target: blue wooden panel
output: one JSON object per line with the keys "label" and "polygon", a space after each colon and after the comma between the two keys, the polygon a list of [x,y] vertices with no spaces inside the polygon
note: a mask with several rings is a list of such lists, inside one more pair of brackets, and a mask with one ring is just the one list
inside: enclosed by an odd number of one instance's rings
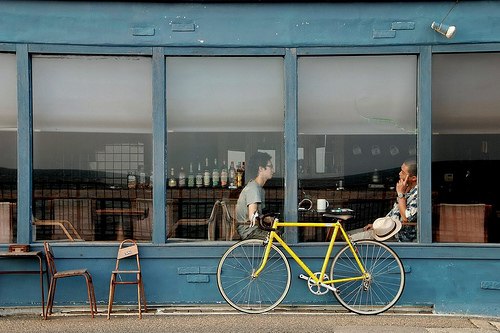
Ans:
{"label": "blue wooden panel", "polygon": [[155,34],[155,28],[151,27],[136,27],[130,29],[132,35],[135,36],[154,36]]}
{"label": "blue wooden panel", "polygon": [[421,243],[432,243],[432,207],[431,168],[432,156],[431,152],[432,142],[432,122],[431,99],[431,67],[431,52],[430,47],[422,47],[418,62],[418,84],[417,105],[418,109],[417,116],[418,131],[417,142],[418,151],[417,162],[418,167],[419,197],[419,207],[418,222],[420,227],[418,230],[418,238]]}
{"label": "blue wooden panel", "polygon": [[174,47],[165,47],[165,54],[168,56],[184,56],[188,55],[193,56],[243,56],[247,55],[260,56],[285,56],[285,48],[245,48],[247,47],[239,48],[222,48],[200,47],[184,47],[180,48]]}
{"label": "blue wooden panel", "polygon": [[[500,249],[485,245],[467,249],[471,253],[470,257],[455,255],[462,247],[456,244],[452,250],[449,246],[418,246],[412,247],[407,244],[392,244],[404,263],[407,279],[404,293],[398,304],[402,306],[434,305],[436,313],[456,313],[490,315],[499,315],[498,289],[499,281],[495,277],[500,268]],[[154,305],[175,304],[215,304],[223,302],[216,284],[216,267],[220,258],[231,242],[215,245],[178,243],[160,246],[140,243],[139,248],[148,304]],[[114,267],[118,244],[74,244],[54,243],[53,248],[60,270],[87,266],[93,277],[98,302],[107,303],[110,273]],[[25,284],[36,285],[37,277],[15,278],[5,276],[1,279],[9,279],[9,289],[2,291],[1,305],[33,305],[39,303],[39,292],[35,289],[25,288]],[[332,294],[319,297],[310,294],[303,281],[296,277],[302,272],[292,259],[292,287],[284,302],[286,304],[337,304]],[[58,287],[58,303],[63,304],[75,303],[85,305],[86,293],[80,280],[67,280]],[[317,271],[321,267],[326,244],[320,245],[302,244],[294,247],[312,269]],[[123,304],[133,301],[137,298],[133,288],[122,288],[116,302]],[[33,249],[41,249],[41,245],[33,245]],[[204,286],[200,290],[200,282]]]}
{"label": "blue wooden panel", "polygon": [[103,54],[112,55],[152,55],[152,47],[124,47],[116,46],[112,47],[100,46],[93,46],[71,45],[56,45],[34,44],[30,44],[28,49],[30,53],[59,54],[86,54],[91,55],[95,54],[99,55]]}
{"label": "blue wooden panel", "polygon": [[[457,35],[452,39],[447,39],[432,30],[429,25],[450,10],[451,2],[389,3],[278,3],[262,5],[250,4],[196,4],[168,3],[0,1],[0,52],[17,52],[18,86],[18,190],[18,243],[31,243],[32,142],[31,67],[29,53],[152,55],[153,76],[154,202],[153,243],[140,245],[148,300],[150,304],[200,303],[213,304],[222,301],[215,282],[215,267],[229,243],[172,243],[166,239],[166,143],[165,56],[187,55],[204,56],[228,55],[285,56],[286,101],[285,130],[286,180],[285,217],[294,220],[297,190],[296,149],[297,104],[296,56],[344,54],[419,54],[418,134],[420,191],[420,244],[396,244],[394,248],[404,261],[408,280],[400,305],[430,304],[435,306],[436,312],[499,315],[497,272],[500,268],[500,249],[497,244],[431,244],[431,167],[431,159],[431,52],[457,52],[500,51],[500,7],[500,2],[490,1],[460,2],[446,21],[457,26]],[[61,268],[88,267],[94,277],[98,301],[107,302],[109,275],[115,264],[117,244],[77,244],[61,243],[54,246]],[[1,305],[32,305],[39,302],[39,292],[27,286],[37,286],[37,279],[10,278],[10,288],[2,291]],[[292,290],[284,302],[313,304],[336,303],[332,297],[325,299],[312,296],[296,277],[300,271],[294,263]],[[80,281],[64,281],[57,293],[61,303],[85,302],[86,296]],[[316,267],[321,265],[326,244],[299,244],[296,251]],[[135,301],[134,290],[116,296],[118,302]],[[81,290],[82,298],[72,298],[75,290]],[[296,241],[296,234],[291,231],[289,240]],[[40,244],[33,244],[34,249],[41,249]],[[198,283],[204,283],[202,293]]]}
{"label": "blue wooden panel", "polygon": [[16,46],[12,44],[10,44],[0,43],[0,52],[14,52],[16,50]]}
{"label": "blue wooden panel", "polygon": [[17,163],[18,167],[17,180],[18,197],[17,206],[17,218],[18,222],[17,231],[17,243],[26,244],[30,244],[32,239],[31,228],[32,184],[32,171],[31,169],[33,157],[33,147],[32,143],[33,133],[32,85],[31,76],[31,62],[26,44],[19,44],[16,49],[18,82],[17,86],[18,110],[18,138],[17,142],[18,148],[18,154]]}
{"label": "blue wooden panel", "polygon": [[165,94],[166,88],[166,84],[165,57],[163,52],[163,48],[154,48],[153,53],[153,84],[153,172],[153,230],[152,241],[156,244],[162,244],[165,242],[167,233],[166,226],[167,225],[165,208],[166,196],[165,192],[167,175],[167,162],[166,105],[166,98]]}
{"label": "blue wooden panel", "polygon": [[[452,39],[445,38],[431,29],[430,24],[441,19],[454,3],[444,1],[423,3],[418,2],[384,3],[277,3],[261,5],[249,4],[214,3],[210,4],[91,2],[72,2],[70,7],[64,2],[18,1],[1,1],[2,15],[0,22],[0,40],[6,43],[30,42],[41,43],[93,45],[144,45],[249,47],[273,46],[284,47],[309,46],[404,45],[478,43],[499,42],[500,18],[494,14],[500,12],[500,2],[494,1],[460,2],[447,18],[446,22],[457,26],[456,36]],[[394,38],[374,38],[374,31],[395,33]],[[398,22],[414,22],[414,29],[401,30]],[[143,35],[134,35],[134,29],[147,29]],[[35,23],[37,28],[28,28]]]}
{"label": "blue wooden panel", "polygon": [[366,47],[362,46],[352,47],[305,47],[297,49],[297,53],[299,56],[312,55],[338,55],[375,54],[379,55],[388,54],[417,54],[420,50],[418,46],[406,45],[400,46],[378,46]]}
{"label": "blue wooden panel", "polygon": [[[298,139],[297,135],[298,131],[298,101],[297,60],[296,49],[287,49],[285,60],[285,121],[284,125],[285,149],[285,185],[288,189],[285,191],[284,214],[284,219],[290,221],[298,221],[297,207],[298,187]],[[287,231],[286,238],[287,242],[294,243],[298,242],[298,230],[294,229]]]}

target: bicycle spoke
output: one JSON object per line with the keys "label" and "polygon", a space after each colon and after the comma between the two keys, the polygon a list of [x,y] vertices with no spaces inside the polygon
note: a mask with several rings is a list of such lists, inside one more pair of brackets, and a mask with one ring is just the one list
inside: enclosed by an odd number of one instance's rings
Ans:
{"label": "bicycle spoke", "polygon": [[[356,243],[357,254],[362,264],[368,275],[365,280],[352,281],[343,283],[339,283],[335,285],[337,290],[334,294],[338,301],[345,307],[354,312],[362,314],[376,314],[385,311],[394,305],[401,295],[404,287],[404,272],[402,264],[399,258],[389,247],[384,244],[375,241],[365,240]],[[331,278],[336,279],[362,276],[359,267],[349,247],[345,246],[333,259],[331,271]]]}
{"label": "bicycle spoke", "polygon": [[281,302],[288,291],[290,284],[290,268],[287,260],[283,253],[275,246],[273,245],[268,259],[264,268],[257,277],[253,275],[261,265],[267,244],[263,244],[262,240],[246,240],[232,246],[222,257],[217,270],[217,279],[219,290],[226,301],[235,308],[241,311],[251,313],[259,313],[271,310]]}

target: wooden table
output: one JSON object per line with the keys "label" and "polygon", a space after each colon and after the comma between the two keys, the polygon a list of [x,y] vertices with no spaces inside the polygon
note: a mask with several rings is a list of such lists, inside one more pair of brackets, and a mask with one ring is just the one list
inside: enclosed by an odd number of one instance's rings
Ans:
{"label": "wooden table", "polygon": [[43,268],[43,257],[41,251],[19,252],[10,252],[0,251],[0,258],[11,259],[37,259],[39,264],[39,270],[5,270],[2,268],[0,268],[0,274],[39,274],[40,280],[41,295],[42,311],[42,316],[45,316],[45,305],[44,292],[43,277],[44,271],[47,275],[47,282],[48,280],[48,272],[47,267]]}

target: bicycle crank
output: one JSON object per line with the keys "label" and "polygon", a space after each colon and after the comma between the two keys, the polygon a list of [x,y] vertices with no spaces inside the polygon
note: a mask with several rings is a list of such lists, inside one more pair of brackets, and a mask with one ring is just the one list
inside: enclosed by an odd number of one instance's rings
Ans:
{"label": "bicycle crank", "polygon": [[[329,292],[330,291],[336,291],[336,287],[335,289],[332,285],[321,283],[323,282],[317,282],[311,277],[307,276],[303,274],[299,274],[299,278],[307,281],[309,290],[312,294],[317,295],[323,295]],[[327,274],[324,274],[323,279],[324,281],[329,279]],[[313,274],[318,278],[319,277],[321,273],[317,272]]]}

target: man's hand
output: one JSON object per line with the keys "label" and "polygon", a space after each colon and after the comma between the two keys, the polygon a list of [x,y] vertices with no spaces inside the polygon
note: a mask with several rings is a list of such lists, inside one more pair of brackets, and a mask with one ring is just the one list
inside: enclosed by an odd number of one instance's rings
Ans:
{"label": "man's hand", "polygon": [[362,229],[365,231],[373,229],[373,224],[369,224],[367,225]]}
{"label": "man's hand", "polygon": [[406,177],[404,179],[400,179],[396,185],[396,189],[397,193],[402,193],[404,194],[408,192],[408,183],[407,185],[408,177],[409,177],[407,174]]}

